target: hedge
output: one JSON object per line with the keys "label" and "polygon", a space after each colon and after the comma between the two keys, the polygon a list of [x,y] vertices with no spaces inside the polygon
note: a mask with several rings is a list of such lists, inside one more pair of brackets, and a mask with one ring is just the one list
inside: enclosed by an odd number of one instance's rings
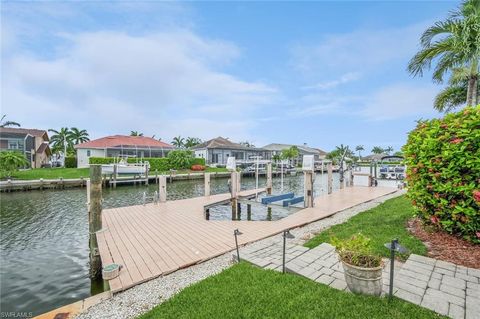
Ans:
{"label": "hedge", "polygon": [[77,168],[77,160],[75,156],[67,156],[65,159],[65,167],[68,168]]}
{"label": "hedge", "polygon": [[417,215],[427,223],[435,225],[450,233],[460,235],[465,239],[475,243],[480,243],[480,105],[473,107],[469,107],[459,112],[448,114],[444,118],[423,121],[419,121],[417,127],[409,134],[407,143],[403,149],[407,166],[408,195],[411,200]]}
{"label": "hedge", "polygon": [[[143,158],[142,161],[148,161],[150,165],[150,171],[157,171],[161,172],[168,171],[171,169],[180,169],[174,167],[170,162],[168,158]],[[115,158],[109,157],[105,158],[97,157],[89,157],[89,164],[111,164],[115,162]],[[195,165],[205,165],[205,159],[201,158],[193,158],[191,161],[190,166]],[[128,163],[135,163],[139,161],[139,159],[133,158],[127,158]]]}

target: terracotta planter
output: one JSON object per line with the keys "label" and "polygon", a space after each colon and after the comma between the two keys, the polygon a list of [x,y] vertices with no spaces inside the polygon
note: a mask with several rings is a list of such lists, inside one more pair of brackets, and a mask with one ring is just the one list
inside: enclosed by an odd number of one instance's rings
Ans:
{"label": "terracotta planter", "polygon": [[357,293],[379,296],[381,295],[383,286],[382,275],[383,265],[373,268],[365,268],[354,266],[342,261],[342,263],[344,270],[345,279],[348,287],[352,292]]}

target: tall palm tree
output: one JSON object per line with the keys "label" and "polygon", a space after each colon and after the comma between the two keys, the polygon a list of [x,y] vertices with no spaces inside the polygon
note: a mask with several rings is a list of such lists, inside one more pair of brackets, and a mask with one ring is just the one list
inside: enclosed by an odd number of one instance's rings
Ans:
{"label": "tall palm tree", "polygon": [[174,137],[171,143],[173,145],[177,147],[177,148],[181,148],[184,147],[185,143],[184,145],[184,138],[180,137],[182,136],[176,136],[178,137]]}
{"label": "tall palm tree", "polygon": [[84,130],[79,130],[78,128],[74,127],[73,126],[70,130],[68,138],[74,145],[77,144],[83,143],[89,141],[89,135],[87,131],[83,129]]}
{"label": "tall palm tree", "polygon": [[378,146],[374,146],[372,150],[370,151],[374,154],[380,154],[384,153],[384,149],[382,147]]}
{"label": "tall palm tree", "polygon": [[189,137],[187,138],[186,139],[184,145],[186,148],[190,148],[195,146],[203,142],[202,141],[200,138],[193,137]]}
{"label": "tall palm tree", "polygon": [[480,42],[478,39],[480,31],[480,0],[466,0],[461,5],[459,9],[451,14],[445,21],[439,21],[425,31],[422,35],[420,40],[422,48],[410,61],[408,65],[408,71],[414,76],[422,76],[425,69],[430,69],[433,61],[437,61],[433,74],[433,81],[437,83],[443,83],[444,76],[456,68],[463,67],[468,69],[468,80],[466,102],[468,106],[478,104],[477,93],[480,53]]}
{"label": "tall palm tree", "polygon": [[359,154],[359,158],[361,161],[361,151],[364,151],[365,150],[363,145],[357,145],[355,149],[358,153]]}
{"label": "tall palm tree", "polygon": [[5,122],[6,114],[2,116],[0,120],[0,127],[6,127],[15,126],[19,127],[22,126],[18,123],[13,121],[6,121]]}
{"label": "tall palm tree", "polygon": [[143,133],[141,133],[137,131],[131,131],[130,136],[143,136]]}
{"label": "tall palm tree", "polygon": [[[464,68],[454,68],[450,77],[448,84],[436,97],[434,103],[434,108],[441,112],[448,112],[462,105],[464,105],[467,98],[469,77],[470,75],[470,69],[462,67]],[[475,98],[477,102],[480,102],[480,81],[477,81],[477,86],[475,92]],[[476,77],[480,76],[477,71]]]}
{"label": "tall palm tree", "polygon": [[59,130],[49,129],[48,131],[52,133],[54,133],[50,138],[50,143],[52,146],[52,151],[57,154],[62,154],[66,156],[66,153],[73,150],[73,145],[72,141],[70,137],[70,131],[68,127],[63,127]]}
{"label": "tall palm tree", "polygon": [[392,146],[388,146],[388,147],[384,149],[384,152],[388,155],[390,155],[393,151],[394,150]]}

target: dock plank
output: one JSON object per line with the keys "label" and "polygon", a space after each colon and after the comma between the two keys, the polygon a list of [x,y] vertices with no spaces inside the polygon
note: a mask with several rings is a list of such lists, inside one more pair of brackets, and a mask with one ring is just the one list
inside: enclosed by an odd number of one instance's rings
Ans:
{"label": "dock plank", "polygon": [[[238,228],[244,234],[238,238],[241,245],[277,234],[287,229],[298,227],[330,216],[338,212],[396,191],[394,188],[357,186],[344,188],[329,195],[325,195],[315,198],[315,207],[302,209],[282,219],[275,221],[209,221],[204,218],[204,206],[230,199],[230,194],[221,194],[171,201],[165,203],[140,205],[103,210],[104,231],[97,233],[102,263],[115,262],[123,266],[118,277],[109,282],[113,292],[122,291],[145,281],[234,250],[235,246],[233,231]],[[238,196],[252,196],[266,189],[241,191]]]}

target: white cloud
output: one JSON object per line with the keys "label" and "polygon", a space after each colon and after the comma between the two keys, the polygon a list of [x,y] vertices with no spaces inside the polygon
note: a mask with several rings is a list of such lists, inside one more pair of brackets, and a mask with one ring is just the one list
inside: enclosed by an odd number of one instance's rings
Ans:
{"label": "white cloud", "polygon": [[75,125],[101,134],[124,133],[135,130],[166,139],[179,134],[199,136],[203,138],[219,135],[249,138],[244,129],[256,124],[253,118],[257,109],[270,105],[276,98],[277,90],[270,85],[257,81],[245,81],[222,71],[222,67],[234,61],[241,53],[235,45],[229,42],[207,39],[185,30],[169,31],[149,35],[135,36],[120,32],[98,32],[62,35],[67,43],[57,47],[55,58],[45,59],[25,54],[17,54],[2,62],[2,112],[26,126],[39,127],[42,123],[46,128]]}
{"label": "white cloud", "polygon": [[308,86],[303,87],[303,89],[308,90],[322,90],[331,89],[343,84],[358,80],[360,78],[360,74],[357,72],[350,72],[343,75],[339,78],[335,80],[320,82],[316,84]]}
{"label": "white cloud", "polygon": [[373,94],[373,96],[365,101],[364,107],[360,112],[361,115],[371,120],[389,120],[412,116],[429,116],[435,113],[432,106],[435,95],[438,93],[438,89],[432,85],[424,86],[415,86],[411,84],[395,84],[380,89]]}

